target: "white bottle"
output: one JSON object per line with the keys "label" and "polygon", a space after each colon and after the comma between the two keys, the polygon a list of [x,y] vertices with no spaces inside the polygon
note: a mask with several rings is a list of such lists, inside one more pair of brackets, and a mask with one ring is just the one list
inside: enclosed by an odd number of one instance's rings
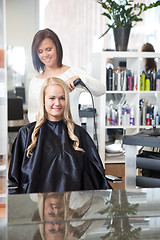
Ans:
{"label": "white bottle", "polygon": [[121,104],[118,104],[118,107],[117,112],[118,112],[117,116],[118,114],[117,119],[117,123],[119,126],[122,125],[122,108]]}
{"label": "white bottle", "polygon": [[127,116],[126,121],[126,125],[129,126],[130,124],[130,108],[129,104],[126,104],[126,112]]}
{"label": "white bottle", "polygon": [[126,103],[122,108],[122,125],[125,126],[126,126],[127,120],[127,116],[126,107]]}
{"label": "white bottle", "polygon": [[112,109],[112,114],[111,121],[111,125],[114,126],[116,125],[116,118],[115,109]]}
{"label": "white bottle", "polygon": [[134,106],[131,106],[130,113],[130,125],[133,126],[135,125],[135,115]]}

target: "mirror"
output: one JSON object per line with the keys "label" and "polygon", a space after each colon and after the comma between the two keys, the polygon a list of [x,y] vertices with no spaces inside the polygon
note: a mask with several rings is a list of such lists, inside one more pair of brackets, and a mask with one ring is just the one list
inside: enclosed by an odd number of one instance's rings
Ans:
{"label": "mirror", "polygon": [[25,91],[26,101],[27,99],[29,82],[35,72],[32,62],[31,55],[31,47],[32,41],[34,34],[38,31],[39,27],[39,0],[25,1],[27,0],[6,0],[6,34],[7,56],[7,79],[9,95],[16,94],[16,87],[24,87]]}
{"label": "mirror", "polygon": [[16,87],[20,87],[24,86],[25,76],[25,51],[23,46],[8,46],[7,49],[7,79],[8,97],[9,97],[15,94]]}

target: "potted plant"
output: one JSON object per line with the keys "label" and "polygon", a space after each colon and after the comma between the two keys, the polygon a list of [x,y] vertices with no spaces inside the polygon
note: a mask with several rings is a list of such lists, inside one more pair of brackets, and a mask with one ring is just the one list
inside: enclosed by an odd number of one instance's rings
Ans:
{"label": "potted plant", "polygon": [[[149,9],[159,6],[160,6],[160,1],[157,1],[148,5],[148,6],[144,3],[134,3],[134,0],[105,0],[98,0],[98,3],[102,5],[102,8],[106,9],[105,10],[102,14],[103,15],[109,20],[109,23],[107,23],[108,28],[100,37],[100,38],[104,36],[110,29],[113,29],[114,39],[115,37],[116,50],[123,51],[127,50],[128,41],[130,32],[130,29],[138,22],[143,21],[143,19],[141,16],[141,14]],[[121,46],[116,42],[117,38],[123,42],[124,44]]]}

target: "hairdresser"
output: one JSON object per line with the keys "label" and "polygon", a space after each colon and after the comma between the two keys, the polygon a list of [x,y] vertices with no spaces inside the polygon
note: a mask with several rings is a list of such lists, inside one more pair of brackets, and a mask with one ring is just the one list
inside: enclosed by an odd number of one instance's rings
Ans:
{"label": "hairdresser", "polygon": [[79,114],[78,109],[79,97],[82,92],[87,90],[80,85],[74,86],[74,81],[79,77],[85,84],[94,96],[100,96],[105,94],[106,90],[105,86],[99,81],[90,76],[84,71],[78,68],[67,66],[62,63],[63,51],[61,43],[57,35],[50,29],[46,28],[46,29],[38,31],[35,35],[33,39],[32,48],[32,56],[34,68],[36,69],[39,74],[37,77],[33,77],[30,82],[29,89],[28,112],[28,118],[30,122],[36,121],[37,112],[39,103],[41,86],[46,78],[53,77],[57,77],[63,80],[67,85],[69,89],[70,93],[70,98],[71,112],[75,123],[80,124]]}

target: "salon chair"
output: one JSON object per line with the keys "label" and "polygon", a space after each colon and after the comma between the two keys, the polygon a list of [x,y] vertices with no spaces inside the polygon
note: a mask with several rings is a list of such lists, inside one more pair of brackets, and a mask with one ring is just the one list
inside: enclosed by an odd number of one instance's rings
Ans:
{"label": "salon chair", "polygon": [[15,87],[15,93],[17,98],[21,97],[23,99],[23,103],[24,105],[26,101],[25,92],[25,87]]}
{"label": "salon chair", "polygon": [[20,127],[24,125],[23,108],[23,99],[19,97],[15,97],[11,98],[9,96],[8,101],[8,156],[10,156],[11,152],[12,145]]}
{"label": "salon chair", "polygon": [[23,99],[19,97],[14,97],[16,98],[8,98],[8,132],[18,132],[19,128],[24,125],[23,110]]}

